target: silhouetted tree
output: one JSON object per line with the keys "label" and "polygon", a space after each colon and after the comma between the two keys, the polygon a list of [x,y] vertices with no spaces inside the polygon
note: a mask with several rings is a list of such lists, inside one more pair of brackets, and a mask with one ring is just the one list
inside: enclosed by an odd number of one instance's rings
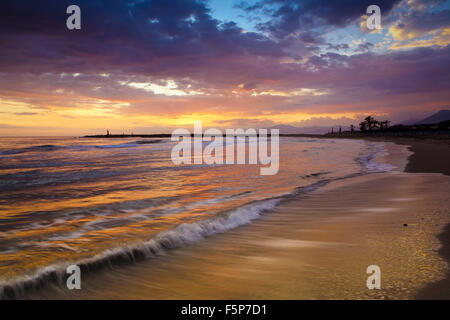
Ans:
{"label": "silhouetted tree", "polygon": [[374,131],[378,129],[381,129],[381,122],[376,120],[374,120],[372,130]]}
{"label": "silhouetted tree", "polygon": [[359,126],[360,126],[360,130],[361,132],[365,132],[367,129],[367,123],[364,121],[360,123]]}
{"label": "silhouetted tree", "polygon": [[384,120],[386,121],[381,121],[380,124],[380,130],[387,130],[389,127],[390,121],[388,120]]}
{"label": "silhouetted tree", "polygon": [[385,130],[389,128],[390,121],[388,120],[383,121],[379,121],[372,117],[373,116],[369,116],[364,119],[364,121],[360,123],[360,129],[363,133],[364,132],[368,130],[371,134],[376,130],[380,130],[381,131]]}
{"label": "silhouetted tree", "polygon": [[367,125],[369,131],[372,131],[376,125],[377,121],[371,116],[369,116],[365,118],[365,121]]}

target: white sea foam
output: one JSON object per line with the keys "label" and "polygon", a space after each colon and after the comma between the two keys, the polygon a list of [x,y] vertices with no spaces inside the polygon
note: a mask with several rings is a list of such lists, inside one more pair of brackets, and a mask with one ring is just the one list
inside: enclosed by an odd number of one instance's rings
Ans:
{"label": "white sea foam", "polygon": [[150,239],[146,241],[106,250],[90,258],[47,266],[40,269],[33,274],[20,277],[10,281],[0,280],[0,298],[12,298],[21,296],[30,289],[36,289],[51,283],[62,284],[66,275],[65,271],[68,265],[75,264],[79,266],[84,273],[117,263],[132,262],[153,257],[167,250],[184,246],[203,240],[207,237],[249,224],[266,212],[272,210],[283,200],[301,193],[312,191],[330,182],[330,180],[324,180],[304,187],[298,188],[292,193],[277,197],[251,203],[224,214],[207,219],[179,225],[172,229],[158,233]]}
{"label": "white sea foam", "polygon": [[370,173],[377,173],[388,172],[396,169],[396,166],[386,163],[381,163],[374,161],[378,156],[386,153],[386,151],[382,145],[373,143],[367,144],[372,148],[371,152],[368,154],[357,158],[357,160],[365,166],[365,172]]}
{"label": "white sea foam", "polygon": [[65,264],[60,264],[44,267],[32,275],[24,276],[9,282],[0,283],[0,298],[16,297],[24,294],[25,290],[36,288],[50,282],[62,283],[65,276],[66,267],[71,264],[76,264],[86,271],[99,266],[108,265],[115,262],[132,261],[139,259],[152,257],[166,250],[197,242],[207,237],[218,233],[222,233],[240,226],[248,224],[253,220],[259,218],[261,214],[276,207],[276,206],[283,198],[275,198],[244,206],[221,216],[199,221],[192,223],[184,223],[170,230],[164,231],[156,235],[151,239],[147,241],[126,246],[107,250],[90,258]]}
{"label": "white sea foam", "polygon": [[[228,174],[228,167],[224,166],[215,173],[220,173],[221,183],[208,188],[212,175],[202,179],[192,179],[193,176],[200,175],[209,165],[175,166],[166,165],[161,154],[156,155],[161,164],[150,168],[129,166],[132,176],[141,175],[148,180],[136,181],[137,185],[148,186],[153,177],[169,171],[175,182],[185,180],[180,186],[197,191],[196,185],[201,185],[202,198],[195,193],[180,194],[176,197],[155,201],[140,200],[125,201],[93,207],[77,208],[57,214],[51,212],[45,213],[46,223],[37,225],[27,224],[33,228],[43,228],[70,220],[75,221],[87,216],[99,216],[87,224],[81,223],[75,233],[57,234],[48,234],[41,244],[48,245],[44,240],[52,240],[57,241],[82,237],[84,232],[103,227],[105,221],[145,220],[157,216],[171,214],[183,211],[189,212],[202,207],[198,212],[206,212],[209,217],[195,222],[168,226],[169,230],[161,232],[146,241],[143,235],[139,237],[142,241],[124,246],[118,241],[115,247],[84,259],[76,261],[68,259],[60,264],[55,264],[35,270],[30,270],[28,275],[13,279],[0,279],[0,298],[20,296],[29,289],[34,289],[49,283],[61,283],[66,276],[66,265],[78,264],[84,273],[103,267],[152,257],[166,250],[179,247],[200,241],[211,235],[222,233],[240,226],[248,224],[265,212],[272,209],[282,200],[296,194],[311,191],[331,181],[372,172],[380,172],[392,169],[377,162],[376,155],[384,151],[375,145],[369,145],[369,152],[357,159],[358,165],[354,161],[360,149],[357,141],[348,142],[341,140],[336,143],[331,140],[326,142],[329,148],[314,149],[314,153],[308,154],[301,153],[305,145],[301,143],[286,150],[290,152],[285,164],[286,171],[281,173],[277,181],[273,182],[243,171],[232,171]],[[127,167],[96,168],[84,173],[74,169],[64,174],[63,179],[72,181],[72,173],[80,177],[80,181],[92,179],[100,180],[104,178],[117,176],[118,172],[127,173]],[[308,186],[295,189],[299,182],[305,184],[305,168],[311,168],[307,180],[315,183]],[[214,208],[217,203],[225,204],[228,200],[231,205],[220,207],[229,212],[223,213]],[[249,203],[236,209],[232,209],[235,205],[233,201],[237,197],[242,197],[240,204]],[[300,156],[310,162],[311,166],[297,165]],[[346,170],[341,171],[336,167],[334,159],[339,159]],[[110,154],[106,152],[94,152],[94,160],[102,159],[103,154]],[[41,172],[37,172],[31,177],[36,181],[41,181],[43,177]],[[136,147],[122,153],[139,156]],[[147,154],[140,161],[148,161],[153,159],[154,153]],[[326,166],[314,163],[318,158],[326,160]],[[230,195],[229,190],[242,190],[239,195]],[[316,147],[314,143],[320,144],[323,140],[311,141],[311,149]],[[34,217],[30,214],[23,216],[33,223]],[[64,247],[68,250],[81,248],[74,243],[73,247]],[[3,177],[10,187],[11,177]],[[105,147],[120,147],[128,144],[110,145]],[[126,162],[131,159],[118,153]],[[45,177],[53,178],[51,170]],[[74,153],[67,153],[71,157],[79,157]],[[364,165],[365,170],[361,172],[360,164]],[[204,194],[211,194],[211,198],[205,198]],[[262,200],[247,203],[255,198]],[[53,153],[47,151],[46,155],[50,157]],[[24,179],[19,181],[22,188]],[[245,195],[253,194],[246,200]],[[30,171],[25,178],[30,179]],[[263,199],[270,196],[275,198]]]}

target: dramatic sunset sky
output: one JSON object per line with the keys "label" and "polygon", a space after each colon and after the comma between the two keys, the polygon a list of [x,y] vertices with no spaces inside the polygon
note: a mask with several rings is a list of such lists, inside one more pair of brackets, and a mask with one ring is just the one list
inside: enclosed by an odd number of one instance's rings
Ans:
{"label": "dramatic sunset sky", "polygon": [[[104,133],[108,127],[113,133],[131,132],[142,133],[170,132],[177,127],[191,127],[194,120],[203,120],[207,127],[267,127],[282,123],[298,126],[324,126],[357,124],[363,116],[370,114],[394,121],[422,118],[442,109],[448,109],[450,98],[450,1],[430,0],[296,0],[249,0],[245,1],[219,0],[113,0],[0,0],[0,135],[76,135]],[[373,3],[381,8],[382,30],[370,31],[365,26],[367,7]],[[81,7],[82,29],[70,31],[66,27],[66,8],[73,3]]]}

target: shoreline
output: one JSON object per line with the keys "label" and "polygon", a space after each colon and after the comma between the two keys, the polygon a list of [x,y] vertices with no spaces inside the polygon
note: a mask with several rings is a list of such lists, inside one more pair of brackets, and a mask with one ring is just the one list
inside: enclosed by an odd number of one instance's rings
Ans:
{"label": "shoreline", "polygon": [[[407,139],[389,139],[371,138],[363,140],[381,143],[385,150],[376,154],[374,162],[394,165],[397,169],[384,173],[368,173],[330,181],[318,189],[284,200],[279,206],[250,223],[181,248],[161,252],[156,258],[123,265],[119,268],[107,268],[91,273],[83,273],[83,290],[68,292],[50,284],[49,288],[25,293],[24,299],[417,299],[449,299],[450,277],[450,222],[448,198],[449,177],[446,164],[449,156],[448,142],[442,141],[435,142]],[[370,265],[379,265],[382,271],[382,290],[367,290],[366,285],[366,268]],[[430,156],[435,156],[436,161],[430,161]]]}
{"label": "shoreline", "polygon": [[[433,140],[423,141],[415,139],[412,141],[407,141],[411,139],[406,139],[395,141],[397,139],[390,139],[395,143],[404,145],[408,145],[410,150],[414,153],[409,157],[405,172],[413,173],[420,172],[428,173],[435,172],[450,176],[450,142],[447,140]],[[425,300],[432,299],[441,299],[450,300],[450,267],[445,279],[432,283],[417,293],[417,298]],[[450,223],[443,228],[443,230],[437,237],[441,243],[441,247],[439,253],[447,262],[450,266]]]}
{"label": "shoreline", "polygon": [[[411,138],[389,137],[381,137],[379,138],[370,138],[367,140],[380,140],[389,141],[401,145],[407,145],[409,150],[413,152],[408,158],[408,162],[404,171],[410,173],[440,173],[450,177],[450,141],[446,139],[442,140],[438,139],[425,139]],[[421,300],[438,299],[450,300],[450,267],[444,279],[431,283],[426,287],[419,291],[416,298]],[[450,224],[449,222],[437,236],[441,244],[439,251],[440,256],[445,259],[449,266],[450,266]]]}
{"label": "shoreline", "polygon": [[404,171],[411,173],[439,173],[450,176],[450,139],[417,138],[411,137],[407,138],[401,137],[367,137],[363,140],[378,142],[392,142],[399,145],[407,146],[409,150],[413,152],[408,158],[408,163],[407,163]]}
{"label": "shoreline", "polygon": [[[83,281],[83,290],[68,293],[60,289],[39,292],[27,298],[38,299],[280,299],[284,300],[311,299],[414,299],[422,289],[443,279],[443,271],[449,267],[438,253],[440,244],[436,236],[443,223],[449,223],[445,213],[438,211],[445,196],[443,191],[425,192],[431,183],[441,187],[448,182],[448,177],[434,174],[397,174],[371,174],[336,182],[286,202],[254,222],[179,249],[170,250],[154,259],[89,275]],[[381,267],[382,290],[367,290],[366,285],[368,265],[377,265]]]}
{"label": "shoreline", "polygon": [[[402,137],[382,136],[380,137],[366,137],[365,140],[372,141],[381,141],[392,142],[398,145],[407,146],[408,150],[413,153],[407,157],[407,162],[404,168],[404,172],[409,173],[438,173],[446,176],[450,176],[450,140],[435,138],[431,136],[427,137]],[[442,232],[436,235],[441,244],[441,247],[438,252],[441,257],[448,263],[448,270],[444,279],[430,283],[416,294],[416,299],[425,300],[435,299],[440,300],[450,300],[450,222],[442,228]]]}
{"label": "shoreline", "polygon": [[[444,225],[449,225],[447,195],[448,177],[441,174],[400,172],[405,166],[414,171],[423,159],[412,154],[406,162],[405,145],[386,143],[389,155],[382,155],[401,170],[390,173],[376,173],[334,182],[310,193],[301,195],[289,200],[254,222],[182,248],[168,251],[157,258],[86,277],[84,290],[67,294],[55,289],[32,295],[28,298],[77,299],[413,299],[417,297],[426,299],[439,292],[432,286],[440,282],[440,288],[449,288],[444,275],[448,270],[449,263],[438,249],[441,245],[436,237]],[[365,287],[367,276],[366,267],[373,264],[379,264],[382,270],[382,290],[369,290]],[[445,239],[439,238],[448,252]]]}

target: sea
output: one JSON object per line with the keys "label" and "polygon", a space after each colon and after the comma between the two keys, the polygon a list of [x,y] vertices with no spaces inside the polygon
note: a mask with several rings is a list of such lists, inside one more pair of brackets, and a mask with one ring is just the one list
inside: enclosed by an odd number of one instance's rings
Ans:
{"label": "sea", "polygon": [[354,139],[332,139],[300,137],[280,137],[279,150],[279,172],[274,175],[260,175],[260,165],[238,164],[173,164],[170,153],[176,143],[167,138],[141,138],[133,137],[116,139],[65,137],[0,137],[0,298],[19,298],[31,291],[45,290],[48,285],[64,285],[67,277],[66,267],[74,264],[80,267],[82,273],[94,274],[109,268],[117,269],[144,260],[157,260],[160,255],[174,249],[180,250],[195,243],[208,241],[210,237],[252,223],[263,215],[270,214],[281,202],[318,189],[334,181],[375,173],[396,170],[394,165],[382,162],[382,157],[387,151],[381,143]]}

